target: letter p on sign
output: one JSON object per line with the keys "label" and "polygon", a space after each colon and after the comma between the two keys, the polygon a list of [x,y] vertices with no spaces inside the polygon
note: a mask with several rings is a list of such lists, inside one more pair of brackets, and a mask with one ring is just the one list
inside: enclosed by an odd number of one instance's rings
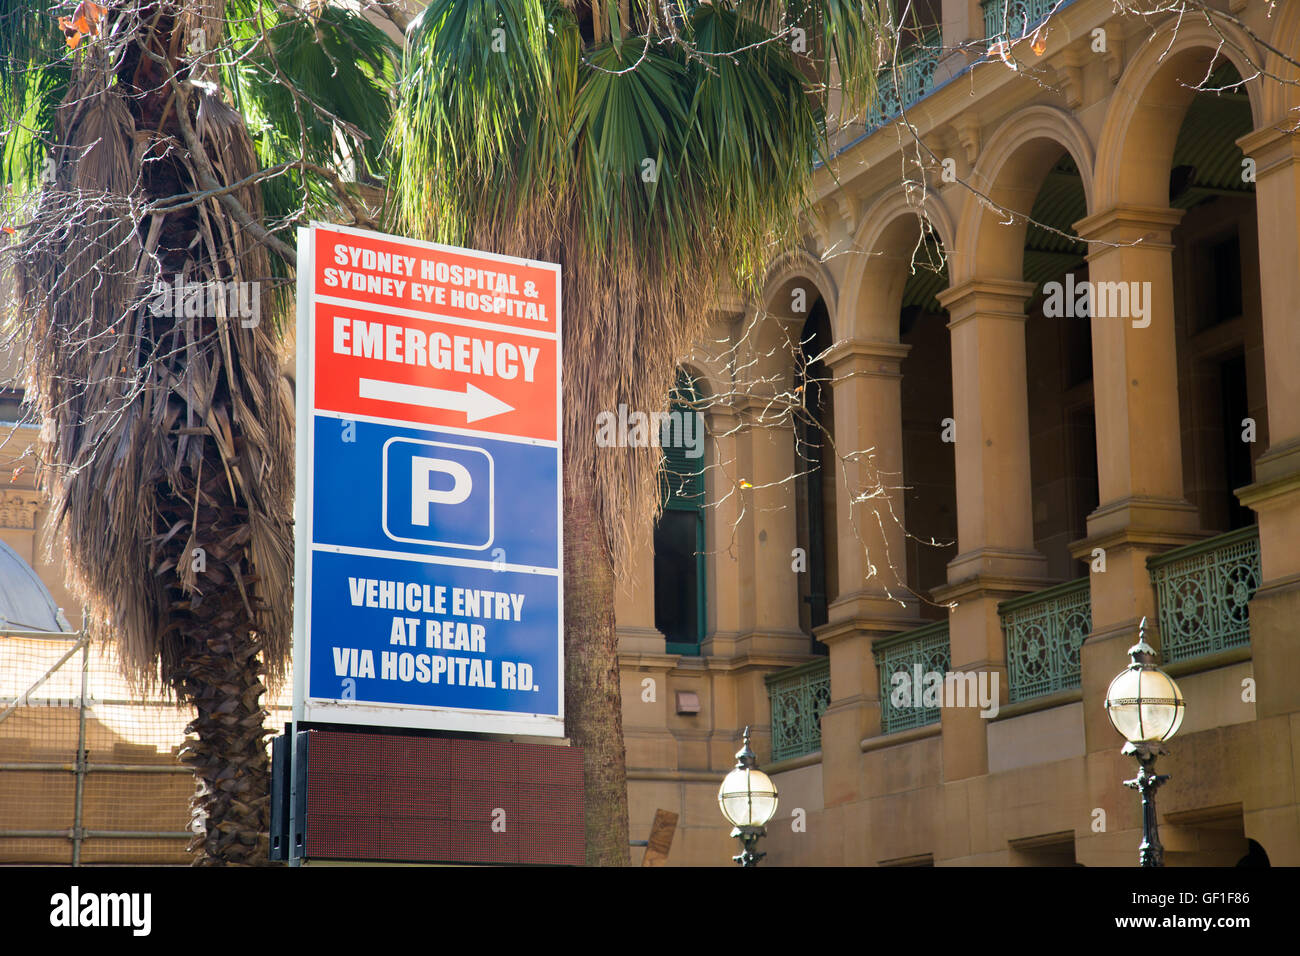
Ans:
{"label": "letter p on sign", "polygon": [[[411,458],[412,472],[411,495],[411,524],[425,527],[429,526],[430,505],[435,504],[455,505],[463,502],[469,497],[472,487],[472,481],[468,470],[460,463],[446,459],[421,457],[417,455]],[[445,490],[433,487],[435,474],[449,475],[453,481],[451,487]]]}
{"label": "letter p on sign", "polygon": [[395,541],[425,545],[437,549],[486,550],[494,540],[494,459],[489,451],[480,447],[402,437],[389,439],[383,446],[383,530],[386,536]]}

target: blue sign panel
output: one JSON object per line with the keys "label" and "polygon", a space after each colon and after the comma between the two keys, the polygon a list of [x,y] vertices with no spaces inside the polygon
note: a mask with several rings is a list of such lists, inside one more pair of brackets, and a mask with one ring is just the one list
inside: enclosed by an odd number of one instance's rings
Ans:
{"label": "blue sign panel", "polygon": [[312,556],[312,617],[319,623],[315,638],[330,651],[313,655],[309,680],[312,697],[424,707],[436,702],[438,706],[518,714],[558,713],[561,686],[559,654],[552,636],[558,614],[559,584],[558,576],[399,561],[319,551]]}
{"label": "blue sign panel", "polygon": [[316,454],[313,529],[315,543],[378,551],[558,570],[559,566],[558,483],[558,452],[556,447],[474,437],[421,428],[317,416],[312,429]]}

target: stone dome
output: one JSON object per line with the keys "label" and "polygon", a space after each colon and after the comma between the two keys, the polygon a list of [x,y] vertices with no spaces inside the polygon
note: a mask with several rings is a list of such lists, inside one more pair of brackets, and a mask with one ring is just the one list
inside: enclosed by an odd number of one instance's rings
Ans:
{"label": "stone dome", "polygon": [[9,545],[0,540],[0,631],[69,632],[73,630],[34,569]]}

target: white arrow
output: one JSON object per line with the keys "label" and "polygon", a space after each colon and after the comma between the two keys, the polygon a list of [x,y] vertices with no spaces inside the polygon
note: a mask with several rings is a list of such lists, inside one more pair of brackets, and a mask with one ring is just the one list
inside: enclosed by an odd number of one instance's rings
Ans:
{"label": "white arrow", "polygon": [[465,412],[467,422],[472,422],[514,410],[511,406],[467,382],[464,393],[409,384],[361,378],[359,382],[359,396],[363,398]]}

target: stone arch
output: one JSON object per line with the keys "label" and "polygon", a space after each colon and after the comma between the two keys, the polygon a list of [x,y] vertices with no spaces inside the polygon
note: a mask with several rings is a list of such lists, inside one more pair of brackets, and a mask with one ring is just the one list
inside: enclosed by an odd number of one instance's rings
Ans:
{"label": "stone arch", "polygon": [[814,300],[813,290],[825,301],[834,323],[837,311],[839,290],[832,273],[825,264],[806,249],[784,252],[775,259],[768,269],[761,300],[766,311],[772,314],[784,316],[790,315],[790,292],[799,282],[810,283],[813,288],[809,289],[808,301],[809,307]]}
{"label": "stone arch", "polygon": [[931,226],[946,254],[950,254],[955,230],[952,218],[946,206],[937,195],[927,196],[919,208],[901,191],[893,190],[877,201],[866,214],[855,238],[853,260],[846,271],[840,324],[832,326],[837,342],[846,338],[892,342],[898,340],[898,315],[910,271],[909,267],[923,220]]}
{"label": "stone arch", "polygon": [[677,369],[685,371],[690,377],[701,400],[712,400],[718,393],[715,384],[718,371],[714,363],[693,354],[677,362]]}
{"label": "stone arch", "polygon": [[[1243,78],[1253,76],[1264,59],[1256,44],[1243,31],[1223,22],[1212,28],[1206,23],[1186,22],[1161,26],[1129,62],[1109,102],[1098,143],[1096,173],[1096,206],[1089,202],[1089,213],[1122,204],[1158,208],[1168,206],[1169,175],[1178,134],[1196,91],[1188,86],[1202,80],[1216,54],[1230,60]],[[1255,128],[1259,128],[1264,110],[1258,81],[1245,83]]]}
{"label": "stone arch", "polygon": [[975,187],[989,197],[998,208],[1020,214],[1008,225],[1007,217],[975,194],[968,195],[957,235],[957,247],[967,252],[950,263],[952,286],[972,277],[1020,280],[1023,269],[1023,254],[1029,213],[1053,162],[1063,150],[1070,154],[1078,168],[1089,213],[1095,209],[1094,158],[1096,154],[1087,132],[1069,112],[1050,105],[1036,105],[1012,114],[991,136],[972,174]]}
{"label": "stone arch", "polygon": [[[825,303],[834,334],[837,312],[838,290],[830,271],[816,258],[805,250],[786,253],[776,259],[769,268],[760,301],[763,306],[758,310],[750,310],[742,321],[742,347],[736,361],[747,370],[745,378],[756,378],[765,385],[759,391],[792,387],[794,367],[791,357],[801,329],[819,298]],[[794,292],[803,288],[802,312],[795,312]]]}
{"label": "stone arch", "polygon": [[[1263,61],[1267,76],[1262,79],[1261,100],[1261,115],[1256,117],[1256,129],[1265,124],[1294,126],[1296,117],[1287,115],[1300,109],[1300,69],[1277,53],[1268,50]],[[1300,5],[1286,4],[1278,11],[1269,44],[1273,50],[1295,57],[1295,52],[1300,49]]]}

